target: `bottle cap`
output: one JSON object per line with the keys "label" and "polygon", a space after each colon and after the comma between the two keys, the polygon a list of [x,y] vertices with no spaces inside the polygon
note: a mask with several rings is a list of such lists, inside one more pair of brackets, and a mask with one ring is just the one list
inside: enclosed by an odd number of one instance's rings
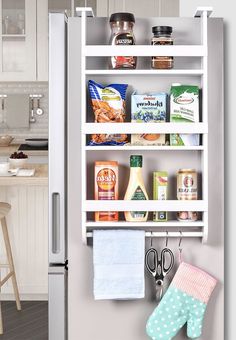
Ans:
{"label": "bottle cap", "polygon": [[110,22],[114,22],[121,21],[131,22],[135,23],[135,19],[133,14],[131,13],[123,12],[119,12],[121,13],[115,13],[111,14],[110,18]]}
{"label": "bottle cap", "polygon": [[133,167],[142,167],[142,156],[140,155],[131,155],[130,158],[130,166]]}
{"label": "bottle cap", "polygon": [[155,34],[171,34],[172,32],[172,27],[170,26],[156,26],[152,27],[152,32]]}

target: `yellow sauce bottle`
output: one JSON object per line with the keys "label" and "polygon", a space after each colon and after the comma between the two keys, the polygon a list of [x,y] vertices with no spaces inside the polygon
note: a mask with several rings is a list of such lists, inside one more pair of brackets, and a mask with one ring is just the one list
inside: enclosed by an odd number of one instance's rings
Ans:
{"label": "yellow sauce bottle", "polygon": [[[142,156],[140,155],[131,155],[130,158],[130,175],[129,182],[124,199],[125,200],[148,200],[148,196],[145,188],[142,173]],[[143,222],[147,221],[148,216],[148,212],[142,211],[135,211],[131,212],[124,212],[125,218],[126,221],[133,222]]]}

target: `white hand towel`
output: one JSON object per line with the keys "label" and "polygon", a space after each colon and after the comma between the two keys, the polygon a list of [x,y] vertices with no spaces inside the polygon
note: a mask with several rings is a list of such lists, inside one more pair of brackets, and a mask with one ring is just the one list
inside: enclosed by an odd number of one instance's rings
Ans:
{"label": "white hand towel", "polygon": [[143,298],[145,289],[144,278],[144,264],[145,242],[145,232],[136,230],[95,230],[93,233],[93,251],[94,273],[94,296],[96,300],[105,299],[134,299]]}

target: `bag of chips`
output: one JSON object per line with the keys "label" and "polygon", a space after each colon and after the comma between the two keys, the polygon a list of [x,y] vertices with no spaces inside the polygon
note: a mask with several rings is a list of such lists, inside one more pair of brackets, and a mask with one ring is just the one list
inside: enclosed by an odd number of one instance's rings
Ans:
{"label": "bag of chips", "polygon": [[[125,118],[125,97],[128,84],[111,84],[105,87],[97,83],[92,80],[89,80],[88,85],[90,95],[92,103],[93,110],[95,117],[95,122],[100,123],[115,123],[124,122]],[[127,134],[93,134],[89,143],[91,145],[121,145],[127,142]]]}

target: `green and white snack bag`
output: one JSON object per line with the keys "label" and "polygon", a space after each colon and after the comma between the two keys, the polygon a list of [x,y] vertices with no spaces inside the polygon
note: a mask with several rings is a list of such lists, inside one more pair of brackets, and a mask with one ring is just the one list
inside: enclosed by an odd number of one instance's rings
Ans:
{"label": "green and white snack bag", "polygon": [[[170,97],[170,122],[181,123],[194,123],[199,122],[199,87],[194,85],[188,85],[174,84],[171,86]],[[194,146],[199,145],[199,134],[170,134],[170,145],[175,146]]]}

